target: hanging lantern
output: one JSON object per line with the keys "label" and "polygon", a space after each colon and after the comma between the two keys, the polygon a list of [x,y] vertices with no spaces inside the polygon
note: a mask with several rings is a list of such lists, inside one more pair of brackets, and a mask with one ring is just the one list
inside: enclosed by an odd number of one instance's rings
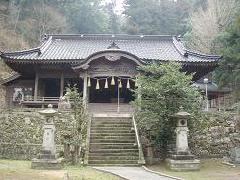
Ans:
{"label": "hanging lantern", "polygon": [[99,82],[99,78],[98,80],[97,78],[96,89],[100,89]]}
{"label": "hanging lantern", "polygon": [[105,84],[104,88],[108,88],[108,82],[106,77]]}
{"label": "hanging lantern", "polygon": [[114,75],[113,77],[112,75],[111,84],[111,85],[115,85]]}
{"label": "hanging lantern", "polygon": [[91,87],[91,80],[92,79],[88,78],[88,85],[86,86]]}
{"label": "hanging lantern", "polygon": [[130,89],[130,82],[128,78],[127,83],[127,89]]}
{"label": "hanging lantern", "polygon": [[119,88],[122,88],[121,78],[120,80],[119,78]]}

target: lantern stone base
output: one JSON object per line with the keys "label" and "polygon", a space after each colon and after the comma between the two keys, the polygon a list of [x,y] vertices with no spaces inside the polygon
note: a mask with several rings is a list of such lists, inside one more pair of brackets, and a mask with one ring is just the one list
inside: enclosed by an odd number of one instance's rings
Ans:
{"label": "lantern stone base", "polygon": [[59,170],[63,168],[63,164],[61,159],[32,159],[32,161],[31,168],[34,169],[52,170]]}
{"label": "lantern stone base", "polygon": [[41,154],[40,154],[38,159],[36,158],[32,159],[31,168],[34,169],[39,169],[54,170],[58,170],[63,168],[63,159],[56,159],[56,156],[50,153],[52,152],[48,151],[44,151],[42,150]]}
{"label": "lantern stone base", "polygon": [[195,159],[183,160],[170,159],[166,159],[167,165],[168,166],[170,170],[177,171],[196,171],[200,169],[200,160]]}

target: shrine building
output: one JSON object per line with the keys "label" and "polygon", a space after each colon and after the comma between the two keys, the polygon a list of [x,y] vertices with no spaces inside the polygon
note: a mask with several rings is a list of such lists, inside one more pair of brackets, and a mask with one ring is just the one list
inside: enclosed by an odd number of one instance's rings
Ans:
{"label": "shrine building", "polygon": [[69,84],[72,85],[76,84],[79,89],[83,94],[84,100],[88,103],[128,103],[134,99],[131,89],[135,89],[135,79],[138,74],[137,67],[153,63],[176,62],[181,63],[182,70],[188,73],[194,73],[193,81],[198,82],[216,68],[221,57],[216,55],[208,55],[186,49],[180,39],[174,36],[144,35],[93,35],[83,34],[81,35],[45,35],[39,47],[22,51],[10,52],[1,52],[0,56],[9,67],[15,71],[10,77],[2,80],[1,84],[5,85],[7,91],[6,100],[9,107],[16,106],[37,107],[41,107],[50,103],[56,106],[60,97],[65,94],[65,89]]}

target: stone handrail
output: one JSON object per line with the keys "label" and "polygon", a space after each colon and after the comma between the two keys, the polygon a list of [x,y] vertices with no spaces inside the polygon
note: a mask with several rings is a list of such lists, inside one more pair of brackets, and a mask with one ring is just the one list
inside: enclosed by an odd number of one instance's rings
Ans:
{"label": "stone handrail", "polygon": [[89,149],[90,143],[90,137],[91,133],[90,135],[91,129],[92,115],[89,119],[88,123],[87,132],[86,147],[86,149],[84,159],[84,164],[87,165],[88,163],[89,151],[90,147]]}
{"label": "stone handrail", "polygon": [[132,117],[133,125],[135,133],[136,140],[139,152],[139,157],[138,164],[143,164],[141,165],[145,164],[145,161],[143,153],[142,148],[140,141],[139,135],[138,131],[137,126],[134,115]]}

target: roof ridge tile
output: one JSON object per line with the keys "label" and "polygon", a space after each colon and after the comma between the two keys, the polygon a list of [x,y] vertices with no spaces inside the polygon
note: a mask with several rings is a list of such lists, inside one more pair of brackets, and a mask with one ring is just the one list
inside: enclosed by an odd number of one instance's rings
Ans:
{"label": "roof ridge tile", "polygon": [[74,38],[74,39],[78,38],[82,39],[91,38],[96,39],[94,38],[105,39],[112,39],[110,40],[117,39],[123,40],[126,39],[139,39],[139,40],[143,39],[148,40],[146,39],[154,40],[158,40],[162,39],[171,40],[173,36],[171,35],[137,35],[119,34],[49,34],[45,36],[52,36],[53,39],[70,39]]}
{"label": "roof ridge tile", "polygon": [[175,36],[173,36],[173,43],[178,52],[182,55],[186,57],[188,56],[187,50],[186,49],[183,44],[180,40],[180,39]]}
{"label": "roof ridge tile", "polygon": [[51,36],[47,38],[39,47],[41,54],[45,52],[48,48],[52,42],[52,36]]}

